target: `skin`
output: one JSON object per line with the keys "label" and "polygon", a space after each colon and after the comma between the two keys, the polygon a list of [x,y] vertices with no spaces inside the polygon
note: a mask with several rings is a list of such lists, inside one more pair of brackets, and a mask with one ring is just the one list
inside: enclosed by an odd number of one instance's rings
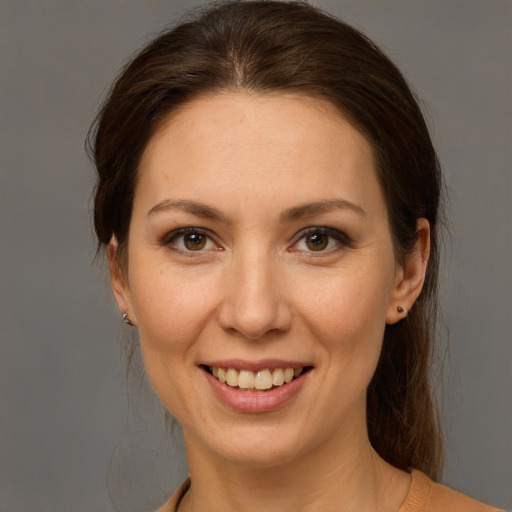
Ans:
{"label": "skin", "polygon": [[[397,306],[409,310],[422,289],[429,249],[429,228],[426,219],[418,220],[418,241],[402,268],[395,259],[384,198],[376,177],[372,149],[366,138],[324,100],[288,95],[252,95],[243,91],[200,97],[172,112],[148,145],[141,163],[129,233],[127,267],[119,268],[116,239],[108,246],[112,285],[119,308],[137,325],[147,373],[160,399],[183,426],[192,484],[179,510],[266,511],[329,511],[336,502],[336,510],[397,511],[407,492],[411,476],[388,465],[371,449],[366,430],[366,390],[378,362],[385,325],[404,319]],[[269,358],[304,361],[313,366],[299,392],[284,406],[270,412],[255,414],[232,411],[215,396],[199,364],[227,357],[253,361]],[[202,250],[190,250],[176,230],[186,227],[200,228],[206,242]],[[328,244],[324,250],[313,251],[304,234],[311,228]],[[303,207],[320,201],[324,208]],[[319,226],[332,231],[318,233]]]}

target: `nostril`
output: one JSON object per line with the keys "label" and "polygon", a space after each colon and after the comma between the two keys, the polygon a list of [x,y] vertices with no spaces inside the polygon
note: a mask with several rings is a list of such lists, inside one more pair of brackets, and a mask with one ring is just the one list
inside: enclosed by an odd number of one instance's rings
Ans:
{"label": "nostril", "polygon": [[270,334],[276,334],[289,330],[291,323],[291,315],[287,308],[284,304],[271,304],[261,305],[250,308],[246,306],[227,304],[223,304],[218,312],[217,321],[224,331],[230,334],[236,334],[241,335],[248,340],[260,340],[266,337]]}
{"label": "nostril", "polygon": [[292,316],[287,303],[281,293],[285,287],[278,276],[276,269],[270,269],[267,256],[261,264],[262,259],[260,256],[246,255],[226,278],[222,299],[217,308],[216,315],[217,321],[225,332],[241,335],[248,340],[259,340],[263,338],[270,332],[285,331],[289,329]]}

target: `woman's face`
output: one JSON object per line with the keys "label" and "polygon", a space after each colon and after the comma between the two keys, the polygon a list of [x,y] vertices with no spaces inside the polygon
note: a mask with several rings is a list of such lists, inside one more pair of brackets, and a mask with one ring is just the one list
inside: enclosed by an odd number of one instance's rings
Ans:
{"label": "woman's face", "polygon": [[[227,460],[263,467],[284,463],[323,445],[348,439],[366,432],[365,393],[378,361],[385,325],[402,319],[396,306],[410,307],[415,297],[407,281],[411,276],[395,262],[384,199],[376,177],[371,146],[364,137],[327,102],[289,95],[259,96],[240,92],[200,97],[174,112],[151,140],[142,159],[129,232],[128,263],[124,278],[114,273],[113,284],[119,306],[137,324],[148,377],[165,406],[182,423],[188,445]],[[287,383],[294,370],[299,376]]]}

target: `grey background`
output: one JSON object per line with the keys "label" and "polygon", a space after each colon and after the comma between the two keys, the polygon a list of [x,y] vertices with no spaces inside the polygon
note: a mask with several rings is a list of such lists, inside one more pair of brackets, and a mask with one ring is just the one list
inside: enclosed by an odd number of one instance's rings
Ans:
{"label": "grey background", "polygon": [[[176,487],[187,471],[177,427],[172,437],[163,426],[162,413],[151,394],[132,377],[127,392],[122,338],[126,333],[111,299],[103,264],[92,264],[94,250],[88,203],[94,176],[83,150],[84,137],[100,101],[121,64],[153,34],[197,2],[114,0],[0,0],[0,511],[7,512],[113,511],[109,493],[122,511],[153,510]],[[453,240],[448,252],[443,291],[446,321],[450,332],[448,353],[442,332],[441,352],[445,354],[444,405],[448,452],[445,482],[480,499],[507,508],[512,507],[512,414],[511,271],[512,69],[512,2],[497,0],[325,1],[315,2],[362,28],[385,48],[415,86],[425,105],[451,193]]]}

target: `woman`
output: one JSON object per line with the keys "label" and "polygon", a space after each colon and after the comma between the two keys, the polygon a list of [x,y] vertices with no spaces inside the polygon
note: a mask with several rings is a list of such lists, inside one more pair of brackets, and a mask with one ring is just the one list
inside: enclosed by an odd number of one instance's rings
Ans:
{"label": "woman", "polygon": [[125,321],[138,329],[147,375],[166,408],[182,423],[191,477],[160,510],[165,511],[237,510],[392,511],[487,511],[491,508],[432,482],[442,467],[441,437],[428,377],[435,321],[442,177],[421,111],[399,71],[369,40],[349,26],[302,2],[231,2],[218,5],[153,41],[133,59],[117,80],[97,120],[93,151],[99,178],[95,198],[95,225],[100,245],[106,246],[115,298]]}

